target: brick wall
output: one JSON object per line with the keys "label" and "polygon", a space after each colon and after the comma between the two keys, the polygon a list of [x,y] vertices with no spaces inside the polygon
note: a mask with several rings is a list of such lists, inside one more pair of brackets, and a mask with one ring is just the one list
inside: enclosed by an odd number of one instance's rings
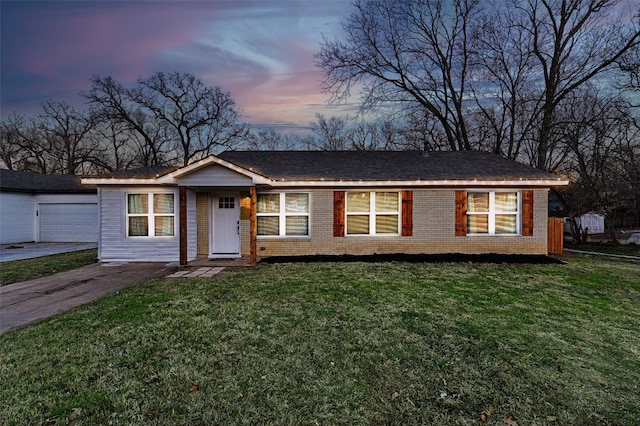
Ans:
{"label": "brick wall", "polygon": [[208,193],[196,193],[196,213],[197,239],[197,255],[199,256],[203,255],[205,256],[209,254],[209,199]]}
{"label": "brick wall", "polygon": [[[383,236],[379,237],[363,236],[333,237],[333,190],[321,190],[311,191],[310,237],[258,237],[257,245],[259,257],[325,254],[351,254],[398,253],[419,254],[456,253],[475,254],[488,253],[511,254],[547,254],[547,189],[538,189],[534,191],[534,235],[529,237],[515,236],[455,236],[455,190],[443,189],[413,189],[413,237]],[[242,255],[249,255],[249,220],[241,220]]]}

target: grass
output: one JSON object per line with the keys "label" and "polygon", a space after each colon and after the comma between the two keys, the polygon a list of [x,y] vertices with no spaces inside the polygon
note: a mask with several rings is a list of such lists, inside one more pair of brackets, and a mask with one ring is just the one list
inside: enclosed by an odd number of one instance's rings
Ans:
{"label": "grass", "polygon": [[29,259],[5,262],[0,263],[0,285],[4,285],[70,270],[89,264],[93,263],[97,253],[97,249],[86,250],[35,258]]}
{"label": "grass", "polygon": [[565,265],[361,263],[270,264],[242,270],[228,270],[210,279],[154,279],[66,314],[0,336],[0,419],[5,424],[362,424],[640,425],[639,395],[640,349],[638,342],[638,316],[640,312],[640,284],[638,262],[571,255]]}
{"label": "grass", "polygon": [[640,257],[640,245],[632,244],[615,244],[607,242],[587,242],[589,243],[575,244],[567,244],[566,248],[591,252],[631,256]]}

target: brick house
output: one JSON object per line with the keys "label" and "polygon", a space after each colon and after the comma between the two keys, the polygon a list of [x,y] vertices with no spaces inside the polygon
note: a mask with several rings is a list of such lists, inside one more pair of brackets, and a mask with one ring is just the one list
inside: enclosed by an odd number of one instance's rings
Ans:
{"label": "brick house", "polygon": [[253,262],[263,257],[304,255],[431,254],[512,254],[547,255],[547,196],[550,187],[569,183],[557,176],[490,153],[473,151],[423,153],[416,151],[228,151],[182,167],[143,169],[99,177],[83,179],[82,183],[97,186],[99,205],[99,258],[103,261],[179,261],[184,264],[199,257],[225,258],[246,256]]}

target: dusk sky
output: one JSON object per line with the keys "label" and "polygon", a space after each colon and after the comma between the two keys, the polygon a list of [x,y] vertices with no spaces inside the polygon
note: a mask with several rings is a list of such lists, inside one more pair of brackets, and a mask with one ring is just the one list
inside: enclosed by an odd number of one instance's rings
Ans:
{"label": "dusk sky", "polygon": [[340,110],[327,104],[327,96],[321,92],[322,74],[314,65],[313,55],[319,51],[322,33],[331,38],[341,33],[340,20],[352,12],[351,0],[272,0],[250,1],[241,0],[107,1],[0,1],[1,52],[1,115],[14,111],[30,113],[38,110],[41,102],[48,99],[63,100],[77,106],[83,100],[76,93],[88,90],[92,75],[109,76],[129,87],[141,76],[149,76],[158,71],[192,73],[206,84],[230,92],[244,114],[244,121],[254,124],[281,124],[290,129],[298,125],[307,126],[317,112],[330,116],[341,114]]}

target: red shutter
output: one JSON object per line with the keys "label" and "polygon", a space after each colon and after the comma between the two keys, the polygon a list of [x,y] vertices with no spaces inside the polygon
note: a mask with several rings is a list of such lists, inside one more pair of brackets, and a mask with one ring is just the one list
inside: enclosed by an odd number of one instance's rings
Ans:
{"label": "red shutter", "polygon": [[522,193],[522,236],[533,236],[534,216],[533,206],[534,200],[534,190],[523,190]]}
{"label": "red shutter", "polygon": [[456,191],[455,196],[456,203],[455,218],[455,236],[466,236],[467,232],[467,191]]}
{"label": "red shutter", "polygon": [[334,206],[333,237],[343,237],[345,234],[345,191],[334,191]]}
{"label": "red shutter", "polygon": [[412,219],[413,203],[413,195],[412,191],[402,191],[402,236],[412,236],[412,227],[413,223]]}

